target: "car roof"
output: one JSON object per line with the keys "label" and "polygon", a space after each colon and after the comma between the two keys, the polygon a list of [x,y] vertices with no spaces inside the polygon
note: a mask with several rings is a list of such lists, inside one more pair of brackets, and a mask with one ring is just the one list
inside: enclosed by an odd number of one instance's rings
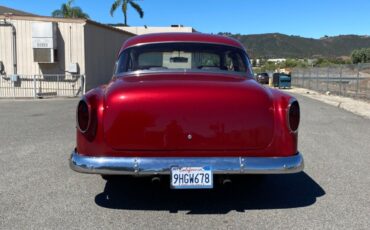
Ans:
{"label": "car roof", "polygon": [[213,43],[232,46],[245,50],[243,46],[240,42],[235,39],[224,36],[207,34],[196,32],[194,33],[157,33],[141,35],[136,36],[129,39],[123,44],[120,50],[120,54],[124,49],[134,46],[144,44],[152,43],[171,42],[184,42],[207,43]]}

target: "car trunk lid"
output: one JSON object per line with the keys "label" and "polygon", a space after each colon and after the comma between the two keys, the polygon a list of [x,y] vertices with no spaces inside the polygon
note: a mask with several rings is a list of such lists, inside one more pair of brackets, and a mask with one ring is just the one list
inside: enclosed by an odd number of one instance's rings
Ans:
{"label": "car trunk lid", "polygon": [[233,76],[198,74],[179,74],[152,74],[135,77],[121,77],[111,83],[107,88],[104,117],[104,133],[106,143],[116,150],[157,150],[161,151],[172,150],[246,150],[266,148],[272,141],[274,129],[274,112],[272,98],[260,85],[253,80],[238,76]]}

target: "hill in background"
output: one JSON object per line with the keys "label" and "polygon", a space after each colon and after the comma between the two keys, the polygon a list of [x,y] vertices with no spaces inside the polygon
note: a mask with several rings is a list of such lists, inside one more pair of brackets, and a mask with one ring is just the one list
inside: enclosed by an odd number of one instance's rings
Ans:
{"label": "hill in background", "polygon": [[243,43],[252,58],[313,58],[322,57],[333,58],[345,56],[349,56],[354,49],[365,48],[370,48],[370,36],[348,35],[343,35],[331,37],[325,37],[318,39],[306,38],[298,36],[291,36],[277,33],[269,34],[247,35],[224,33],[219,34],[235,38]]}

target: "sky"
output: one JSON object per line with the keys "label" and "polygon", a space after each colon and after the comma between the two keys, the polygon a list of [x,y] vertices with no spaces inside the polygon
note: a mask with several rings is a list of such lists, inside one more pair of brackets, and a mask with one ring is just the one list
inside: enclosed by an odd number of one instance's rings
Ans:
{"label": "sky", "polygon": [[[135,0],[144,9],[144,19],[140,18],[131,7],[128,11],[128,25],[133,26],[168,26],[172,24],[180,24],[193,27],[199,32],[210,33],[227,32],[245,34],[278,33],[314,38],[347,34],[370,35],[370,0],[364,0],[249,0]],[[93,20],[103,23],[123,23],[123,15],[119,8],[112,18],[109,12],[113,0],[75,0],[74,5],[81,7]],[[68,0],[0,0],[1,5],[41,15],[48,16],[63,3]]]}

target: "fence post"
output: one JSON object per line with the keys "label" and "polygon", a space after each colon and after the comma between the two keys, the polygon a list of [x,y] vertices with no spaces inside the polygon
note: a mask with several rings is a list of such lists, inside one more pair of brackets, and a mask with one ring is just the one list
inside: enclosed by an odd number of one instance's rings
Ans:
{"label": "fence post", "polygon": [[342,79],[343,67],[341,64],[340,71],[340,91],[339,95],[342,95]]}
{"label": "fence post", "polygon": [[358,63],[357,66],[357,72],[356,87],[356,98],[358,98],[359,88],[359,84],[360,70],[360,63]]}
{"label": "fence post", "polygon": [[14,100],[16,96],[15,89],[15,82],[12,81],[13,91],[13,98]]}
{"label": "fence post", "polygon": [[37,97],[37,91],[36,86],[37,88],[36,83],[36,75],[33,75],[33,83],[34,95],[34,99],[38,98]]}
{"label": "fence post", "polygon": [[319,91],[320,91],[319,88],[319,74],[320,70],[321,69],[317,68],[316,75],[316,90]]}
{"label": "fence post", "polygon": [[299,69],[297,69],[297,73],[294,75],[294,79],[292,80],[294,80],[294,84],[295,86],[299,86],[299,77],[301,77],[301,70]]}
{"label": "fence post", "polygon": [[330,67],[327,67],[327,92],[329,92],[329,85],[330,71]]}
{"label": "fence post", "polygon": [[365,92],[365,97],[368,99],[370,99],[370,93],[368,92],[369,88],[369,86],[370,82],[367,82]]}
{"label": "fence post", "polygon": [[301,87],[304,88],[304,79],[306,74],[306,70],[303,70],[302,79],[302,83]]}
{"label": "fence post", "polygon": [[59,82],[59,74],[57,74],[57,97],[59,95],[59,91],[60,87]]}

